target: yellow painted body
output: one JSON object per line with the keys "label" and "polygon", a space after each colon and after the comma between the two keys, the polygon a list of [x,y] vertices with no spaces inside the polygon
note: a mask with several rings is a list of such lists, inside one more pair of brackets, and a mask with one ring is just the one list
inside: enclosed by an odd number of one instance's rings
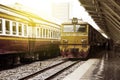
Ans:
{"label": "yellow painted body", "polygon": [[[87,28],[86,29],[84,32],[75,32],[75,29],[74,32],[64,32],[64,27],[67,25],[63,25],[62,29],[60,30],[62,30],[61,33],[61,39],[60,44],[61,42],[60,47],[61,53],[64,57],[73,58],[85,58],[88,54],[89,49],[90,47],[88,41],[88,36],[89,26],[86,24],[83,25]],[[73,26],[74,28],[74,30],[76,26],[71,24],[69,24],[69,26]],[[80,23],[79,25],[81,25]]]}

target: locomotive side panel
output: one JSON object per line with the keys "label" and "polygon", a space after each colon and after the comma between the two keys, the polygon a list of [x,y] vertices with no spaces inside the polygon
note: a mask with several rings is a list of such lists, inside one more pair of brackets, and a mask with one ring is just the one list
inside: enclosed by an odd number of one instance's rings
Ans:
{"label": "locomotive side panel", "polygon": [[107,41],[107,39],[101,35],[101,33],[96,30],[91,26],[89,28],[89,38],[88,36],[89,40],[90,48],[90,52],[89,56],[92,57],[96,56],[94,55],[100,55],[98,54],[97,53],[105,49],[105,45]]}

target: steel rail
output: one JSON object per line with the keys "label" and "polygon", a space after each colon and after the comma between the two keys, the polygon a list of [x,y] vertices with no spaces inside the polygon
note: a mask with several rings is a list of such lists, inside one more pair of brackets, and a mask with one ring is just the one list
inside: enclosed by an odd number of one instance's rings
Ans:
{"label": "steel rail", "polygon": [[34,73],[24,77],[19,79],[20,80],[27,80],[37,75],[39,75],[39,74],[52,68],[62,64],[68,61],[66,60],[64,61],[59,63],[48,67]]}

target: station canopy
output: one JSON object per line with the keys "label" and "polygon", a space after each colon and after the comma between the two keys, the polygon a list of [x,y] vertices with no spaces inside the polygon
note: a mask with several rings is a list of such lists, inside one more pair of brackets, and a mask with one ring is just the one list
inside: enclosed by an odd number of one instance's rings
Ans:
{"label": "station canopy", "polygon": [[120,0],[79,0],[81,6],[83,6],[87,12],[88,12],[91,17],[95,22],[108,36],[115,41],[120,41]]}

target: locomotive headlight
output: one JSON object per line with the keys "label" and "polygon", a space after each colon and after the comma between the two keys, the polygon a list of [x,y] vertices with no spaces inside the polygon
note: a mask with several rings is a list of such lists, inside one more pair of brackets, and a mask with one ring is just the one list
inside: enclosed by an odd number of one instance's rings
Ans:
{"label": "locomotive headlight", "polygon": [[82,39],[81,42],[82,43],[85,41]]}
{"label": "locomotive headlight", "polygon": [[83,39],[81,40],[82,46],[83,47],[87,47],[86,43],[87,45],[87,39]]}
{"label": "locomotive headlight", "polygon": [[81,42],[82,43],[87,43],[87,40],[86,39],[82,39]]}
{"label": "locomotive headlight", "polygon": [[86,39],[82,39],[81,42],[82,43],[86,42]]}
{"label": "locomotive headlight", "polygon": [[68,40],[64,39],[63,38],[63,43],[68,43]]}

